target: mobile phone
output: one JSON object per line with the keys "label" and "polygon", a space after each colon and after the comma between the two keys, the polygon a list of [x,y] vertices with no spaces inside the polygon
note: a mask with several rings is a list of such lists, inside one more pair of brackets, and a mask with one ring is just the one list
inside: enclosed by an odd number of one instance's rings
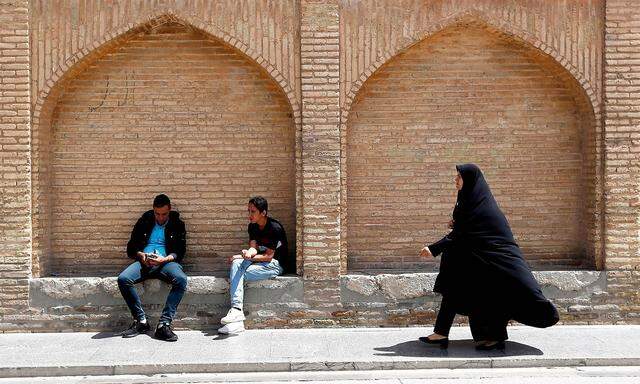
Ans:
{"label": "mobile phone", "polygon": [[157,259],[158,257],[158,255],[157,254],[147,253],[146,256],[147,259]]}

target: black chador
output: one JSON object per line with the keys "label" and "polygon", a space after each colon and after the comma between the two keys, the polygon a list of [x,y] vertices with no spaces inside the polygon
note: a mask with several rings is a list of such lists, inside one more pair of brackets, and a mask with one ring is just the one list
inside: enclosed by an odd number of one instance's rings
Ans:
{"label": "black chador", "polygon": [[448,307],[458,313],[468,315],[473,336],[476,341],[483,340],[501,341],[507,338],[506,325],[509,320],[513,319],[526,325],[543,328],[553,325],[559,320],[558,313],[552,303],[545,298],[540,288],[515,241],[507,220],[499,208],[479,168],[473,164],[464,164],[456,167],[463,180],[462,188],[459,192],[453,214],[454,223],[452,232],[440,241],[429,246],[431,253],[435,256],[443,252],[440,271],[435,284],[434,291],[441,293]]}

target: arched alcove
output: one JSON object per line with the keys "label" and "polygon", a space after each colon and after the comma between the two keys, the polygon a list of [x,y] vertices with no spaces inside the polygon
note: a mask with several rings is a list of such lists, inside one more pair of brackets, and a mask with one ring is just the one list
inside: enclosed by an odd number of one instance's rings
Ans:
{"label": "arched alcove", "polygon": [[220,40],[173,17],[162,17],[134,29],[101,47],[75,66],[53,87],[34,123],[34,264],[40,267],[34,275],[90,276],[114,275],[128,263],[124,250],[131,228],[141,213],[150,208],[155,193],[167,193],[187,224],[188,250],[184,265],[191,274],[227,274],[227,258],[247,244],[246,202],[252,195],[261,194],[269,199],[271,214],[282,222],[293,246],[296,236],[295,156],[296,136],[291,106],[280,86],[257,63]]}
{"label": "arched alcove", "polygon": [[538,270],[592,266],[597,249],[594,244],[599,230],[595,223],[597,156],[596,122],[589,98],[568,71],[552,58],[526,43],[478,21],[465,21],[450,26],[418,43],[388,61],[365,82],[356,95],[346,122],[347,253],[350,271],[412,271],[436,267],[436,260],[422,260],[417,255],[421,247],[445,235],[456,195],[453,180],[456,163],[474,162],[480,165],[530,264]]}

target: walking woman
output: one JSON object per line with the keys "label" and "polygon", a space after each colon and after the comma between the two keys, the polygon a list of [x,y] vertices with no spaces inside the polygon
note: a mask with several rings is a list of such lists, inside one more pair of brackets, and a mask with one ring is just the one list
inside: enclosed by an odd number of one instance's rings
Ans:
{"label": "walking woman", "polygon": [[442,255],[440,269],[434,288],[435,292],[441,293],[443,297],[433,334],[419,339],[430,344],[437,344],[444,348],[448,347],[448,334],[456,313],[469,316],[469,325],[478,350],[504,349],[504,341],[508,338],[506,328],[508,321],[512,319],[527,325],[542,328],[551,326],[559,321],[558,314],[553,304],[546,299],[523,257],[520,249],[516,243],[506,218],[499,208],[480,169],[474,164],[457,165],[456,185],[458,196],[450,226],[452,231],[441,240],[422,249],[420,255],[425,257]]}

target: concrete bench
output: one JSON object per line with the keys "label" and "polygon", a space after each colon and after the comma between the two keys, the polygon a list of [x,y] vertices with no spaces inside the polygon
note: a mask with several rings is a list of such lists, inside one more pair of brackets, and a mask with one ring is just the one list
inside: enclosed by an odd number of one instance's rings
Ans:
{"label": "concrete bench", "polygon": [[[41,307],[56,305],[76,306],[89,304],[94,305],[109,305],[118,304],[122,299],[117,284],[117,277],[74,277],[72,278],[42,278],[30,280],[30,302],[32,306]],[[298,277],[280,276],[273,279],[246,283],[245,294],[245,303],[250,304],[273,303],[290,303],[303,301],[303,287],[302,280]],[[194,276],[188,278],[187,292],[184,297],[183,304],[214,304],[229,305],[229,282],[227,278],[208,276]],[[157,279],[150,279],[136,286],[144,304],[163,304],[171,286]]]}

